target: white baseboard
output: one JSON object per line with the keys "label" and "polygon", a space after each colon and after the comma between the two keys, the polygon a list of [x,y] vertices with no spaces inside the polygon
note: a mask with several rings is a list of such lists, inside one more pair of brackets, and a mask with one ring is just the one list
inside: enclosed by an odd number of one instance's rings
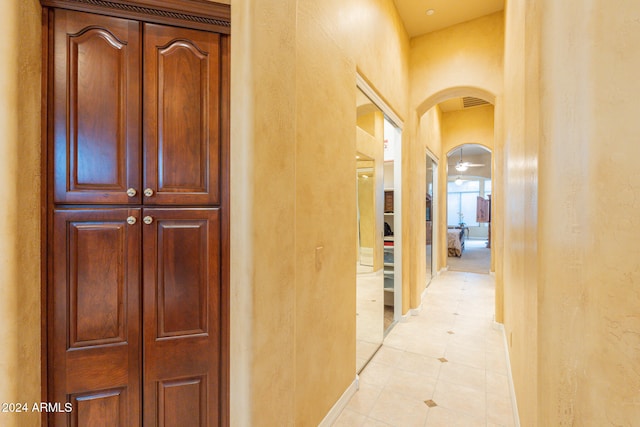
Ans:
{"label": "white baseboard", "polygon": [[359,378],[357,374],[355,379],[338,400],[320,423],[318,426],[321,427],[329,427],[333,425],[347,405],[350,400],[359,388]]}
{"label": "white baseboard", "polygon": [[420,304],[418,307],[414,309],[410,309],[407,314],[403,317],[407,318],[410,316],[415,316],[419,315],[423,308],[423,303],[428,291],[428,287],[425,287],[422,292],[420,298]]}
{"label": "white baseboard", "polygon": [[407,314],[402,317],[407,319],[412,316],[418,316],[422,310],[423,307],[422,302],[417,308],[411,309],[407,312]]}
{"label": "white baseboard", "polygon": [[503,324],[499,323],[494,320],[493,323],[493,327],[494,329],[502,331],[503,339],[505,350],[506,360],[511,398],[513,412],[514,422],[514,427],[521,427],[516,397],[515,390],[511,368],[509,353],[509,347],[508,342]]}

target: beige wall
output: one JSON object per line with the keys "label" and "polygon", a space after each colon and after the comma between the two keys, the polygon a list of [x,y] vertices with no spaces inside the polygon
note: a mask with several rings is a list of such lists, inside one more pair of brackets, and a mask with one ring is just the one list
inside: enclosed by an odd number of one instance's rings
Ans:
{"label": "beige wall", "polygon": [[[0,183],[0,198],[3,206],[0,218],[0,340],[0,402],[38,402],[42,399],[40,393],[41,370],[40,357],[40,178],[40,77],[41,61],[40,38],[40,8],[38,0],[10,0],[4,3],[0,17],[0,32],[4,41],[0,46],[0,114]],[[16,414],[0,413],[0,426],[33,426],[39,423],[39,413]]]}
{"label": "beige wall", "polygon": [[[495,97],[502,93],[503,42],[504,38],[504,19],[503,12],[494,14],[411,39],[410,57],[411,107],[421,115],[434,105],[453,96],[460,96],[451,89],[462,88],[462,95],[473,95],[473,89],[488,92]],[[438,94],[444,95],[439,99]]]}
{"label": "beige wall", "polygon": [[543,349],[538,347],[538,338],[541,331],[538,324],[538,247],[537,183],[538,167],[537,151],[540,136],[537,119],[539,109],[537,84],[539,77],[536,65],[538,54],[535,38],[526,36],[536,29],[537,14],[533,3],[526,4],[517,0],[508,2],[506,17],[504,121],[504,138],[499,147],[504,153],[504,163],[500,165],[504,172],[505,191],[504,220],[504,240],[498,243],[505,246],[504,257],[504,321],[520,418],[525,426],[540,425],[537,416],[538,402],[538,359]]}
{"label": "beige wall", "polygon": [[[634,425],[640,417],[640,360],[638,356],[640,285],[640,252],[633,236],[640,225],[636,195],[640,190],[636,159],[640,157],[640,145],[636,143],[640,128],[634,101],[640,93],[636,70],[640,65],[638,55],[629,55],[628,47],[640,44],[640,5],[631,1],[596,2],[588,9],[578,0],[564,2],[509,0],[507,6],[507,36],[505,61],[504,150],[506,193],[504,243],[509,249],[504,255],[505,323],[522,425]],[[599,10],[596,20],[592,10]]]}
{"label": "beige wall", "polygon": [[356,237],[355,154],[356,69],[400,115],[406,115],[408,41],[390,0],[313,1],[299,0],[253,2],[239,0],[232,5],[233,36],[232,41],[232,171],[232,308],[232,424],[240,426],[306,426],[317,425],[355,378],[355,258],[350,241]]}
{"label": "beige wall", "polygon": [[[446,155],[452,150],[464,144],[479,144],[493,151],[494,143],[494,105],[487,105],[485,106],[442,113],[442,152]],[[468,156],[464,156],[466,161]],[[479,169],[473,169],[474,172]]]}
{"label": "beige wall", "polygon": [[594,1],[587,9],[581,1],[571,0],[560,3],[542,0],[539,6],[542,10],[540,28],[540,70],[539,209],[538,246],[539,250],[538,327],[539,358],[538,422],[542,425],[636,425],[640,419],[640,314],[640,249],[635,238],[640,230],[640,217],[636,213],[640,204],[640,177],[638,171],[640,123],[636,101],[640,95],[640,58],[633,46],[640,46],[640,3],[633,1]]}

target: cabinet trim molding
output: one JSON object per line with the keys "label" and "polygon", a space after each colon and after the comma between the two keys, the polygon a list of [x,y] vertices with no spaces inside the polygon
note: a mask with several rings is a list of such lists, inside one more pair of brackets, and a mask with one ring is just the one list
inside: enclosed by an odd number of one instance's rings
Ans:
{"label": "cabinet trim molding", "polygon": [[150,22],[182,26],[186,26],[190,28],[214,31],[224,34],[230,34],[230,5],[215,3],[205,0],[40,0],[43,6],[95,13],[100,13],[123,18],[130,18]]}

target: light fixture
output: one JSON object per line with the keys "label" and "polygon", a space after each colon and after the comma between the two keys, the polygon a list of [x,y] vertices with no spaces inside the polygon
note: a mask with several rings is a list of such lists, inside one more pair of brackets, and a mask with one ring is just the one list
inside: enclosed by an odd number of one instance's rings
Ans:
{"label": "light fixture", "polygon": [[455,185],[460,186],[462,185],[463,181],[459,175],[454,182],[455,182]]}
{"label": "light fixture", "polygon": [[468,167],[466,164],[462,163],[458,163],[457,165],[456,163],[455,169],[460,172],[462,172],[467,171]]}
{"label": "light fixture", "polygon": [[433,9],[428,9],[426,12],[427,15],[430,16],[434,14],[435,12],[435,10]]}
{"label": "light fixture", "polygon": [[468,162],[463,162],[462,157],[462,148],[460,148],[460,159],[457,163],[455,167],[456,170],[460,172],[465,172],[468,168]]}

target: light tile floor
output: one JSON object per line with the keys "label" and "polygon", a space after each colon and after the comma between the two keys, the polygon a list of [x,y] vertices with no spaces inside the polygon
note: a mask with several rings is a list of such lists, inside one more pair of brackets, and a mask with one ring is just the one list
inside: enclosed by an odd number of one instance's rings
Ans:
{"label": "light tile floor", "polygon": [[385,339],[384,344],[360,375],[360,387],[334,425],[351,427],[364,426],[432,427],[515,426],[514,422],[503,333],[494,327],[494,278],[486,274],[458,272],[446,272],[433,280],[428,290],[420,313],[398,324]]}

